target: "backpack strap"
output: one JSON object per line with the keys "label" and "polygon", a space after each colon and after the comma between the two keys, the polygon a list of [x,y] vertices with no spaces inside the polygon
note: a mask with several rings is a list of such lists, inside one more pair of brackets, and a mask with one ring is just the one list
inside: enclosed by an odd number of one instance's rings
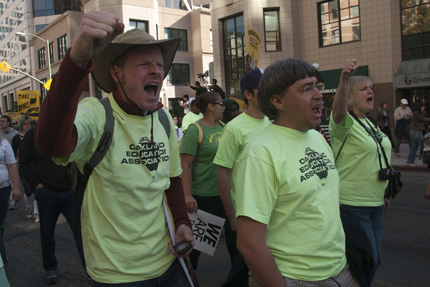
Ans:
{"label": "backpack strap", "polygon": [[[75,214],[75,221],[76,235],[75,233],[76,244],[81,247],[83,245],[82,241],[81,224],[81,211],[83,199],[86,187],[90,176],[95,167],[97,166],[106,154],[108,150],[112,140],[114,126],[114,122],[113,111],[108,98],[103,98],[100,102],[103,106],[105,110],[106,119],[103,133],[99,141],[99,143],[94,153],[87,164],[84,166],[83,175],[79,170],[78,171],[75,162],[71,168],[76,170],[76,174],[71,178],[76,178],[75,187],[74,189],[76,206],[75,204],[76,211]],[[84,269],[86,268],[85,258],[81,258]]]}
{"label": "backpack strap", "polygon": [[190,125],[194,125],[197,129],[198,133],[198,151],[203,140],[203,135],[204,137],[203,131],[201,125],[197,122],[195,122]]}
{"label": "backpack strap", "polygon": [[164,129],[166,133],[168,138],[170,138],[170,123],[165,110],[162,108],[158,109],[157,111],[159,119],[159,120],[163,126]]}
{"label": "backpack strap", "polygon": [[92,172],[95,167],[99,164],[106,154],[108,150],[112,140],[114,126],[114,122],[113,111],[109,100],[107,97],[100,100],[100,102],[103,106],[105,110],[106,121],[104,126],[104,130],[97,147],[94,153],[87,164],[85,165],[84,170],[84,174],[89,176]]}

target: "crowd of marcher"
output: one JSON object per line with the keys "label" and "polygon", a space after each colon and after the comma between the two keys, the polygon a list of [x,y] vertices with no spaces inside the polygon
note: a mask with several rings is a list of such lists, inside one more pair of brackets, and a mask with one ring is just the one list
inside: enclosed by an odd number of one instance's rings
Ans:
{"label": "crowd of marcher", "polygon": [[[10,127],[11,119],[5,115],[0,118],[0,194],[2,198],[0,208],[0,286],[8,286],[4,267],[9,263],[3,241],[4,223],[8,209],[13,209],[25,192],[26,216],[40,222],[41,249],[46,284],[56,284],[57,278],[54,232],[58,216],[63,213],[74,234],[79,255],[92,287],[122,286],[197,286],[194,270],[198,267],[199,251],[193,249],[181,254],[173,245],[182,241],[194,244],[192,226],[187,214],[201,210],[226,219],[224,229],[231,267],[222,286],[370,286],[381,261],[381,242],[383,217],[391,202],[383,196],[388,182],[379,175],[390,167],[391,148],[398,154],[402,136],[408,137],[411,147],[408,163],[413,165],[416,152],[421,149],[425,117],[424,104],[418,101],[412,112],[404,98],[394,114],[396,141],[392,139],[387,103],[382,103],[376,121],[367,116],[374,109],[375,97],[372,81],[367,77],[354,75],[358,67],[357,59],[348,59],[343,66],[329,121],[330,145],[317,129],[321,125],[322,109],[321,78],[313,66],[298,59],[285,59],[274,62],[264,70],[257,68],[246,73],[240,80],[240,88],[247,110],[239,114],[239,104],[225,94],[213,78],[210,87],[191,86],[196,92],[195,98],[184,95],[180,103],[186,116],[170,115],[158,100],[163,81],[174,59],[179,39],[157,40],[142,30],[136,29],[125,32],[118,16],[99,11],[85,14],[72,46],[68,50],[41,108],[37,127],[30,117],[21,117],[17,131]],[[74,199],[70,169],[72,162],[85,176],[90,162],[99,151],[103,151],[100,161],[88,176],[81,204]],[[79,102],[89,74],[108,95],[109,110],[96,98],[87,98]],[[113,132],[106,134],[106,125],[113,117]],[[173,233],[168,229],[169,213],[173,222]]]}

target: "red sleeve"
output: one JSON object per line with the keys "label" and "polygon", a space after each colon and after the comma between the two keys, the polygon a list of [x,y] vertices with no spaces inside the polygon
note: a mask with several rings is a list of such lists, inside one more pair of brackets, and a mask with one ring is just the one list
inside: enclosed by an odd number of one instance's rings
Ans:
{"label": "red sleeve", "polygon": [[166,195],[173,218],[175,225],[176,230],[180,226],[178,225],[184,224],[192,228],[191,223],[189,219],[185,203],[185,199],[182,187],[182,182],[180,177],[174,177],[170,179],[171,183],[169,189],[166,190]]}
{"label": "red sleeve", "polygon": [[70,154],[76,146],[77,140],[77,133],[76,128],[73,123],[75,118],[79,101],[86,83],[87,77],[94,66],[94,62],[92,60],[85,69],[75,64],[70,57],[70,49],[68,49],[59,69],[53,80],[49,91],[43,102],[35,132],[35,143],[38,150],[42,155],[50,157],[64,157]]}

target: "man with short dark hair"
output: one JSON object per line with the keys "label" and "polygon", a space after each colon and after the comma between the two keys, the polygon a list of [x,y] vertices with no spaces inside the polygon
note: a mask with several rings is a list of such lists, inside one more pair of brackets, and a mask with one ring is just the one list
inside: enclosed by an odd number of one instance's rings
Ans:
{"label": "man with short dark hair", "polygon": [[212,91],[218,93],[224,100],[225,96],[225,93],[221,87],[217,85],[217,81],[215,78],[211,80],[211,86],[208,88]]}
{"label": "man with short dark hair", "polygon": [[[54,238],[56,223],[61,213],[65,217],[74,235],[76,231],[75,214],[76,209],[74,196],[72,191],[70,178],[67,167],[55,164],[51,158],[43,156],[37,151],[34,140],[34,128],[26,133],[19,149],[19,170],[21,178],[26,181],[34,194],[38,205],[40,225],[40,239],[42,254],[43,267],[46,271],[45,278],[45,283],[49,285],[57,283],[57,267],[58,263],[55,253],[55,238]],[[78,244],[78,253],[82,261],[83,259],[82,245]]]}
{"label": "man with short dark hair", "polygon": [[[231,183],[231,172],[234,170],[236,162],[242,153],[246,145],[253,137],[271,123],[259,109],[257,96],[260,79],[265,71],[258,68],[247,73],[240,79],[240,86],[244,99],[248,107],[246,111],[226,124],[219,145],[217,153],[213,162],[218,165],[218,170],[217,181],[221,199],[232,230],[236,231],[236,214],[234,206],[234,200],[235,192],[232,188]],[[248,269],[240,253],[234,261],[231,270],[224,287],[237,286],[247,286],[248,282]],[[230,245],[236,245],[236,233],[231,237],[233,241]]]}
{"label": "man with short dark hair", "polygon": [[[159,101],[163,80],[167,74],[175,55],[180,39],[155,40],[152,36],[137,28],[123,33],[125,26],[116,15],[100,11],[93,11],[85,14],[72,46],[67,52],[42,106],[39,123],[36,129],[36,146],[41,154],[55,157],[54,161],[64,165],[75,160],[78,168],[82,170],[96,150],[104,129],[106,110],[96,98],[87,98],[78,103],[89,73],[103,90],[109,93],[108,100],[113,110],[114,126],[112,141],[106,154],[90,175],[83,199],[81,216],[82,238],[87,271],[92,280],[92,286],[132,285],[147,286],[170,286],[175,287],[190,286],[178,258],[187,254],[178,255],[171,246],[183,240],[193,243],[191,226],[186,209],[180,176],[182,172],[180,163],[177,139],[172,118]],[[173,243],[170,236],[163,207],[163,196],[165,192],[176,230]],[[165,112],[170,128],[166,129],[158,116]]]}
{"label": "man with short dark hair", "polygon": [[190,112],[185,115],[182,120],[182,131],[184,134],[189,125],[200,120],[203,116],[203,114],[199,112],[201,111],[197,105],[197,100],[193,100],[191,101]]}
{"label": "man with short dark hair", "polygon": [[5,138],[8,140],[9,144],[12,144],[12,140],[14,136],[18,134],[18,131],[12,128],[11,123],[11,118],[7,115],[1,115],[0,120],[0,136]]}
{"label": "man with short dark hair", "polygon": [[265,71],[259,83],[258,100],[260,109],[273,123],[269,125],[249,142],[235,166],[232,177],[236,196],[236,207],[238,247],[251,271],[249,281],[249,286],[334,286],[357,287],[361,285],[352,274],[346,259],[345,250],[345,238],[339,212],[339,176],[335,168],[333,154],[330,147],[319,132],[315,130],[321,119],[322,98],[312,65],[296,59],[285,59],[271,64]]}
{"label": "man with short dark hair", "polygon": [[179,102],[180,106],[184,108],[184,114],[186,114],[190,112],[190,100],[188,95],[183,95],[183,101],[181,101]]}
{"label": "man with short dark hair", "polygon": [[195,86],[190,86],[192,85],[188,86],[197,92],[195,92],[195,97],[198,98],[202,93],[207,92],[207,89],[201,86],[199,81],[195,81]]}
{"label": "man with short dark hair", "polygon": [[[11,127],[11,118],[7,115],[1,115],[0,118],[0,138],[4,138],[8,141],[11,146],[12,144],[12,140],[19,132]],[[12,196],[12,192],[11,192],[9,200],[9,205],[8,209],[10,210],[14,210],[18,207],[16,202],[13,198]]]}

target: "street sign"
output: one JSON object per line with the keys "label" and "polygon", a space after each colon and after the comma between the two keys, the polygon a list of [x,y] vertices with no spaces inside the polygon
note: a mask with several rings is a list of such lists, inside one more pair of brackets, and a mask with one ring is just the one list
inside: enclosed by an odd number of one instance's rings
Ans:
{"label": "street sign", "polygon": [[5,73],[6,73],[12,68],[4,59],[4,61],[0,63],[0,69]]}

